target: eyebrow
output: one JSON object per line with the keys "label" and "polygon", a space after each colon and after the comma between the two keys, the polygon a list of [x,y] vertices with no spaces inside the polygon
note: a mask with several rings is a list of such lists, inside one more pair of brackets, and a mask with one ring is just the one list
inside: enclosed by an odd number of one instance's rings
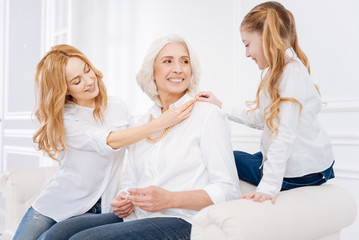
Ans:
{"label": "eyebrow", "polygon": [[[174,56],[164,56],[159,59],[161,60],[165,58],[174,58]],[[187,55],[183,56],[179,57],[181,58],[191,58]]]}
{"label": "eyebrow", "polygon": [[[74,77],[70,80],[69,79],[70,84],[71,82],[79,77],[79,75],[78,75]],[[85,71],[86,67],[87,66],[89,65],[85,63],[84,64],[83,71]]]}

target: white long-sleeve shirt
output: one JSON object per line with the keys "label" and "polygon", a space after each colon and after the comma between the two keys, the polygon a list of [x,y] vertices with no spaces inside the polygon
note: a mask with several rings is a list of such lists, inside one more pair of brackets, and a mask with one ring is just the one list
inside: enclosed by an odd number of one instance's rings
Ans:
{"label": "white long-sleeve shirt", "polygon": [[306,68],[296,54],[290,47],[286,52],[289,60],[281,77],[281,82],[279,88],[281,98],[294,98],[302,104],[302,111],[300,114],[300,109],[298,104],[290,102],[284,102],[280,104],[278,135],[274,138],[270,136],[270,131],[265,122],[264,115],[264,110],[271,102],[262,89],[259,96],[260,106],[255,112],[248,112],[240,107],[231,108],[227,105],[223,105],[222,109],[227,113],[229,119],[246,125],[255,128],[263,130],[261,140],[261,151],[263,154],[263,177],[258,186],[257,191],[273,195],[275,196],[280,190],[282,185],[283,177],[298,177],[313,173],[320,172],[330,167],[334,160],[330,139],[328,135],[321,126],[318,120],[318,114],[321,110],[322,102],[319,94]]}
{"label": "white long-sleeve shirt", "polygon": [[128,128],[131,119],[126,107],[121,101],[109,102],[108,106],[104,113],[104,123],[102,124],[94,119],[93,114],[93,108],[88,108],[73,104],[65,104],[64,115],[65,141],[65,150],[57,155],[60,162],[60,166],[58,171],[32,205],[34,209],[44,215],[52,218],[57,222],[86,212],[101,198],[101,202],[102,212],[111,212],[110,202],[116,195],[126,148],[122,148],[114,150],[106,144],[109,132]]}
{"label": "white long-sleeve shirt", "polygon": [[[208,103],[198,102],[195,105],[189,118],[174,126],[172,128],[163,139],[155,143],[150,143],[145,139],[129,147],[129,156],[125,173],[121,188],[141,188],[153,185],[163,188],[169,191],[205,190],[214,204],[239,198],[240,194],[238,178],[234,161],[230,137],[229,124],[223,112],[217,107]],[[170,209],[154,212],[148,212],[136,207],[135,213],[137,219],[153,217],[178,217],[190,222],[194,214],[199,212],[195,210],[177,209]],[[139,125],[147,122],[151,113],[155,120],[161,113],[161,108],[155,104],[148,113],[138,121]],[[169,107],[178,107],[192,98],[186,94],[178,101]],[[130,220],[130,217],[125,220]]]}

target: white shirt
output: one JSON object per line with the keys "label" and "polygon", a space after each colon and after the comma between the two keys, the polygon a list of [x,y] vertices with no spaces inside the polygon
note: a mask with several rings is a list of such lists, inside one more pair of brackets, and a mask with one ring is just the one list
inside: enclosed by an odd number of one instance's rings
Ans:
{"label": "white shirt", "polygon": [[104,123],[102,124],[93,118],[93,108],[88,108],[73,104],[65,104],[64,117],[65,139],[65,150],[57,155],[60,162],[60,166],[58,171],[32,205],[34,209],[44,215],[53,218],[56,222],[87,212],[101,197],[102,205],[102,212],[111,212],[110,201],[117,195],[119,180],[126,148],[122,148],[114,150],[106,144],[109,133],[113,131],[127,128],[130,122],[130,118],[126,106],[120,101],[116,103],[108,103],[108,106],[104,113]]}
{"label": "white shirt", "polygon": [[263,130],[261,141],[261,150],[263,154],[263,177],[258,186],[257,191],[273,195],[275,196],[281,189],[283,177],[298,177],[313,173],[320,172],[330,167],[334,160],[330,139],[328,135],[321,126],[318,120],[318,114],[321,110],[322,102],[319,94],[306,68],[295,54],[293,49],[289,48],[285,53],[289,59],[282,75],[279,89],[281,97],[296,98],[302,105],[302,111],[300,115],[300,109],[298,104],[290,102],[285,102],[280,104],[278,135],[274,138],[270,138],[270,131],[265,122],[264,115],[264,109],[271,103],[270,98],[261,91],[259,96],[260,104],[259,109],[253,112],[246,113],[246,110],[236,107],[229,111],[229,107],[224,105],[223,109],[231,120],[241,123],[251,127]]}
{"label": "white shirt", "polygon": [[[141,188],[153,185],[163,188],[169,191],[176,191],[203,190],[207,192],[213,203],[218,203],[239,198],[240,194],[238,178],[232,150],[228,120],[219,108],[211,104],[200,102],[196,102],[189,118],[176,125],[159,141],[155,143],[150,143],[145,139],[129,147],[129,157],[124,178],[122,184],[122,188]],[[136,207],[135,214],[137,219],[155,217],[179,217],[191,223],[192,216],[198,212],[197,210],[175,209],[170,209],[154,212],[148,212]],[[150,109],[149,113],[139,120],[138,125],[143,124],[147,122],[150,114],[156,119],[161,113],[161,108],[156,105]],[[178,101],[169,107],[178,107],[192,98],[186,94]],[[130,216],[125,220],[131,220]]]}

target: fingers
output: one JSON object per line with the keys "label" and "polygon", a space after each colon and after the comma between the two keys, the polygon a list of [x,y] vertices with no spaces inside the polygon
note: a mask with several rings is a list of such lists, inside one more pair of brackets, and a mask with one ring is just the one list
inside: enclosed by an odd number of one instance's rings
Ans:
{"label": "fingers", "polygon": [[276,198],[274,196],[267,194],[259,192],[255,192],[251,193],[245,194],[240,197],[242,199],[246,199],[250,200],[251,199],[256,202],[262,202],[268,200],[269,200],[273,203],[271,204],[275,204]]}
{"label": "fingers", "polygon": [[196,95],[199,96],[201,98],[209,98],[212,94],[213,96],[213,93],[209,91],[201,91]]}

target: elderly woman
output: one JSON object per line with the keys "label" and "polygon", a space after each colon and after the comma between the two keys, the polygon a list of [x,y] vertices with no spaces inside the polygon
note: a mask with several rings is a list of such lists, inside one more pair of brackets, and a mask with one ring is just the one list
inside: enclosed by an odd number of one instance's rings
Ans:
{"label": "elderly woman", "polygon": [[[203,102],[196,102],[190,117],[173,127],[151,136],[130,147],[128,162],[120,193],[112,202],[113,213],[90,216],[75,217],[58,224],[47,232],[46,239],[108,239],[190,239],[191,219],[198,211],[209,205],[239,198],[239,184],[231,146],[229,126],[223,113],[216,106]],[[180,106],[195,96],[199,80],[198,62],[187,42],[177,35],[171,35],[159,39],[153,43],[137,76],[137,80],[142,89],[155,103],[146,115],[141,118],[137,124],[141,124],[157,118],[163,112],[170,108]]]}

